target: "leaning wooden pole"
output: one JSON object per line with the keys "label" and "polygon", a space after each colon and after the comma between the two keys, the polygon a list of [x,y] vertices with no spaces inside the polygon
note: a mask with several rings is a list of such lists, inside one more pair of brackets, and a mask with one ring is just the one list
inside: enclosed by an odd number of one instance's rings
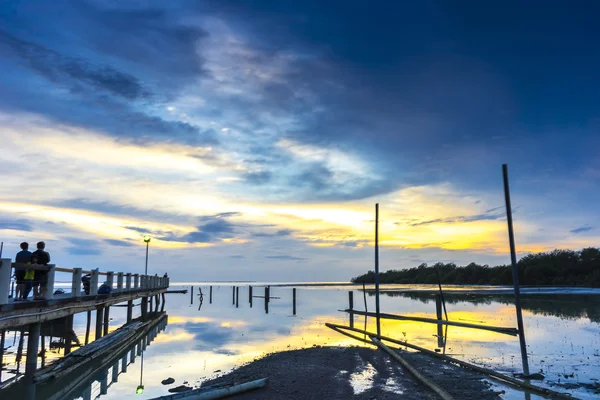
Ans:
{"label": "leaning wooden pole", "polygon": [[379,243],[378,245],[379,236],[378,232],[379,232],[378,226],[379,218],[379,205],[377,202],[375,210],[375,275],[376,307],[376,320],[377,334],[378,338],[381,334],[380,319],[380,302],[379,279]]}
{"label": "leaning wooden pole", "polygon": [[502,168],[503,172],[504,188],[508,229],[511,258],[513,281],[514,287],[515,303],[520,345],[524,376],[530,376],[527,353],[525,334],[522,315],[519,284],[519,271],[516,256],[515,244],[513,227],[511,203],[508,176],[507,164],[503,164]]}
{"label": "leaning wooden pole", "polygon": [[[553,398],[569,400],[577,400],[577,398],[570,395],[554,391],[550,389],[539,387],[493,370],[475,365],[446,355],[435,352],[413,344],[384,336],[381,336],[381,340],[389,342],[416,350],[429,355],[487,375],[504,383],[512,384],[514,386],[527,389],[538,394],[548,397]],[[326,323],[327,327],[337,332],[354,339],[372,345],[373,343],[369,341],[353,335],[345,331],[349,331],[364,335],[375,336],[374,332],[352,328],[343,325]]]}
{"label": "leaning wooden pole", "polygon": [[391,349],[379,340],[373,336],[370,336],[373,343],[386,352],[393,358],[397,361],[417,379],[421,383],[427,387],[434,392],[444,400],[453,400],[453,397],[422,374],[396,352]]}

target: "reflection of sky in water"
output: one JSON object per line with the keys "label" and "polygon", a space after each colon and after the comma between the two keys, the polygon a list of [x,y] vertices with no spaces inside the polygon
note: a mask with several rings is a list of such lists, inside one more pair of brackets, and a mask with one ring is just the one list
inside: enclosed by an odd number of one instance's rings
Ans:
{"label": "reflection of sky in water", "polygon": [[[215,375],[216,370],[225,371],[269,352],[321,345],[354,345],[358,343],[325,327],[324,322],[348,324],[348,316],[336,310],[348,308],[348,288],[302,287],[297,289],[297,317],[292,316],[292,289],[287,287],[271,287],[271,296],[281,297],[270,302],[268,316],[264,310],[264,299],[254,297],[253,308],[248,307],[248,287],[240,287],[239,309],[232,305],[232,286],[214,286],[213,291],[213,304],[209,304],[208,287],[201,287],[205,297],[202,307],[198,310],[198,287],[194,292],[194,304],[190,306],[190,294],[167,294],[167,308],[169,322],[164,332],[158,335],[144,353],[144,394],[137,398],[148,398],[166,394],[168,388],[159,384],[162,379],[173,377],[177,385],[186,381],[193,385]],[[543,371],[549,381],[588,382],[600,377],[596,370],[600,360],[600,325],[584,317],[571,317],[567,319],[551,315],[561,309],[560,297],[547,298],[546,306],[536,300],[536,314],[525,309],[524,316],[532,372]],[[448,327],[447,354],[505,372],[518,372],[521,366],[518,338],[487,331],[455,327]],[[513,305],[495,301],[479,304],[462,301],[453,301],[450,297],[447,307],[450,320],[501,326],[516,327]],[[407,321],[382,321],[382,334],[400,339],[431,349],[437,348],[436,325]],[[435,301],[381,295],[381,308],[384,312],[435,318]],[[118,399],[130,396],[138,385],[140,364],[137,360],[103,398]],[[125,308],[112,307],[111,312],[111,325],[116,328],[125,322]],[[75,318],[76,330],[82,341],[85,331],[85,313]],[[364,310],[363,293],[355,290],[354,297],[355,310]],[[367,296],[368,310],[374,312],[374,296]],[[356,316],[355,327],[364,327],[364,318]],[[584,398],[594,398],[592,394],[578,391],[577,396]],[[374,319],[368,319],[368,330],[375,331]],[[254,287],[254,296],[262,296],[265,290]],[[591,304],[597,311],[598,303],[594,298]],[[95,327],[92,320],[92,335]],[[518,395],[509,398],[523,398]]]}

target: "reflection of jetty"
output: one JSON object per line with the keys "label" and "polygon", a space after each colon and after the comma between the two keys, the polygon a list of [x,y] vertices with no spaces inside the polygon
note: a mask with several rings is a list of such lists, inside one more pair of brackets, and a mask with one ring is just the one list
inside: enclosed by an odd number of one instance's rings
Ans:
{"label": "reflection of jetty", "polygon": [[[86,271],[79,268],[70,269],[57,267],[53,265],[22,265],[28,269],[47,271],[47,294],[45,300],[16,302],[9,297],[12,268],[19,265],[11,263],[11,259],[2,259],[0,265],[0,361],[4,356],[5,334],[7,329],[18,330],[27,333],[25,376],[26,395],[19,398],[32,399],[36,398],[36,388],[35,381],[40,343],[40,336],[49,325],[56,325],[53,321],[62,319],[61,325],[64,333],[64,355],[70,354],[74,337],[73,330],[73,315],[82,312],[88,312],[88,322],[85,345],[89,336],[90,313],[96,310],[95,336],[96,340],[108,334],[110,317],[109,318],[110,307],[119,303],[126,303],[127,311],[127,323],[133,322],[133,301],[141,298],[141,317],[145,321],[150,311],[158,311],[161,301],[164,306],[164,294],[169,286],[169,278],[154,276],[125,273],[103,272],[96,270]],[[56,273],[65,273],[70,275],[71,291],[67,293],[55,292]],[[89,295],[82,291],[82,274],[89,274]],[[110,293],[98,294],[100,276],[105,281],[103,285]],[[0,382],[0,388],[7,385],[12,382]],[[11,381],[19,378],[18,373]],[[86,345],[79,350],[85,350]],[[21,352],[24,346],[20,345]]]}
{"label": "reflection of jetty", "polygon": [[[36,398],[52,400],[82,398],[86,400],[106,394],[111,385],[117,382],[120,374],[126,373],[129,365],[135,362],[136,357],[141,356],[143,361],[143,351],[167,325],[167,316],[164,312],[148,314],[148,321],[136,320],[88,345],[77,350],[48,366],[35,372],[34,381],[36,388]],[[26,383],[21,382],[10,387],[6,392],[7,398],[22,398]],[[94,392],[94,388],[98,389],[95,382],[99,382],[99,393]]]}

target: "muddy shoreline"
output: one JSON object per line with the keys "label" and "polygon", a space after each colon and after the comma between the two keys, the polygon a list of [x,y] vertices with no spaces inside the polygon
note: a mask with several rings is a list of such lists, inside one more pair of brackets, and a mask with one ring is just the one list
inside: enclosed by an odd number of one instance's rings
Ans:
{"label": "muddy shoreline", "polygon": [[[237,383],[267,377],[269,381],[266,388],[238,395],[236,399],[363,399],[403,399],[426,400],[438,398],[432,391],[418,382],[394,360],[384,352],[364,347],[316,347],[312,348],[274,353],[244,365],[222,376],[203,382],[202,387],[222,383]],[[458,399],[496,400],[502,398],[491,387],[486,377],[422,354],[401,351],[402,356],[436,384]]]}

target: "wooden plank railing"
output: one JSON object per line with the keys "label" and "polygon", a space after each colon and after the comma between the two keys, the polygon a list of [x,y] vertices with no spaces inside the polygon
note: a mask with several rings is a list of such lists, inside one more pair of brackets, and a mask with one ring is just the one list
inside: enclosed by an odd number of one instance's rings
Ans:
{"label": "wooden plank railing", "polygon": [[169,277],[163,277],[118,272],[117,276],[116,289],[114,286],[114,277],[115,273],[111,271],[106,272],[102,272],[97,269],[87,270],[80,268],[67,268],[57,267],[53,264],[46,265],[34,264],[24,264],[12,263],[12,259],[0,259],[0,305],[7,304],[9,299],[10,285],[13,268],[19,268],[40,271],[47,271],[46,290],[45,300],[51,300],[54,298],[55,278],[57,272],[71,274],[72,285],[71,290],[71,297],[78,297],[82,296],[82,277],[86,274],[90,274],[90,294],[96,294],[99,287],[99,276],[106,276],[106,283],[111,289],[111,293],[126,293],[143,289],[147,290],[169,288]]}

